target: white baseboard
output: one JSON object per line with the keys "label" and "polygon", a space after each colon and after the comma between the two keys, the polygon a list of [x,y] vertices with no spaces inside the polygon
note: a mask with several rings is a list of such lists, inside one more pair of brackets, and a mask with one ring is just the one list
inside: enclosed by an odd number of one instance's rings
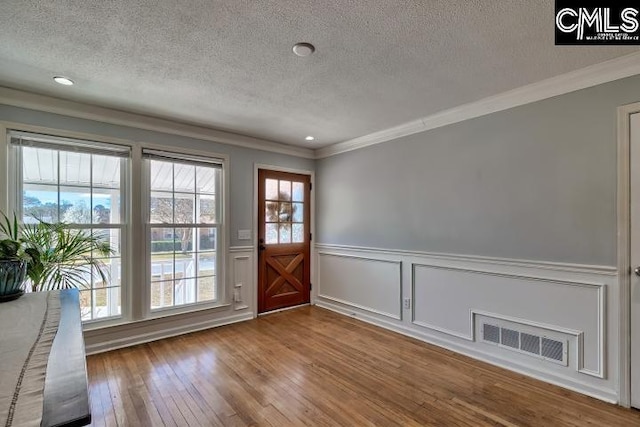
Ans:
{"label": "white baseboard", "polygon": [[154,332],[129,336],[106,341],[102,341],[96,344],[86,346],[85,350],[87,355],[91,355],[136,345],[185,334],[240,322],[253,319],[255,313],[250,312],[241,314],[223,317],[173,328],[164,328]]}
{"label": "white baseboard", "polygon": [[619,403],[616,391],[612,389],[602,389],[564,376],[533,370],[509,360],[495,355],[483,352],[470,346],[461,344],[445,338],[411,328],[396,322],[388,321],[361,311],[355,311],[351,308],[342,306],[325,301],[318,300],[316,306],[323,308],[408,336],[464,355],[476,360],[484,362],[522,374],[555,385],[611,403]]}

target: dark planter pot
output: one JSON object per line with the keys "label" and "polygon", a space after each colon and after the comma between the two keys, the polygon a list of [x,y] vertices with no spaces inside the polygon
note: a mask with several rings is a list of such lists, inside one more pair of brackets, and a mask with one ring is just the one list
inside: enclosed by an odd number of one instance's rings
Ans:
{"label": "dark planter pot", "polygon": [[24,293],[22,287],[26,274],[26,262],[24,261],[0,260],[0,302],[17,298]]}

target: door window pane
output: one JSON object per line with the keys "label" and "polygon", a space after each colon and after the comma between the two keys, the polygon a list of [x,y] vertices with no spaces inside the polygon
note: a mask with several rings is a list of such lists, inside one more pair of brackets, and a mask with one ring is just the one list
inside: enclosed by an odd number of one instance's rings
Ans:
{"label": "door window pane", "polygon": [[292,200],[295,202],[304,202],[304,187],[303,183],[297,182],[293,182]]}
{"label": "door window pane", "polygon": [[279,208],[279,218],[278,218],[280,222],[289,222],[291,221],[292,213],[292,204],[288,202],[281,202]]}
{"label": "door window pane", "polygon": [[302,224],[293,224],[292,227],[292,242],[295,243],[300,243],[304,242],[304,225]]}
{"label": "door window pane", "polygon": [[291,183],[290,181],[280,180],[279,188],[279,192],[278,196],[279,200],[290,201],[291,199]]}
{"label": "door window pane", "polygon": [[265,240],[267,244],[277,244],[278,242],[278,224],[272,223],[268,224],[266,224],[266,233],[265,231],[266,236]]}
{"label": "door window pane", "polygon": [[291,225],[289,224],[280,224],[279,233],[279,243],[291,243]]}
{"label": "door window pane", "polygon": [[292,221],[295,222],[303,222],[304,206],[302,203],[293,203],[292,206]]}
{"label": "door window pane", "polygon": [[278,200],[278,181],[273,179],[267,179],[266,182],[266,189],[265,198],[268,200]]}

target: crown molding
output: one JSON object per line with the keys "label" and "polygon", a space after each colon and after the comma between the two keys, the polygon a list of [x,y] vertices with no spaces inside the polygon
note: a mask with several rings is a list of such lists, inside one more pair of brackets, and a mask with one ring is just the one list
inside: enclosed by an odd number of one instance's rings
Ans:
{"label": "crown molding", "polygon": [[18,90],[4,87],[0,87],[0,104],[63,115],[76,118],[89,120],[175,135],[230,145],[305,158],[314,158],[313,150],[302,147],[295,147],[272,141],[242,135],[206,127],[188,124],[87,104]]}
{"label": "crown molding", "polygon": [[600,63],[511,90],[473,102],[439,112],[435,114],[400,125],[315,150],[316,159],[324,158],[388,141],[402,137],[460,122],[557,96],[620,79],[640,74],[640,52],[624,56]]}

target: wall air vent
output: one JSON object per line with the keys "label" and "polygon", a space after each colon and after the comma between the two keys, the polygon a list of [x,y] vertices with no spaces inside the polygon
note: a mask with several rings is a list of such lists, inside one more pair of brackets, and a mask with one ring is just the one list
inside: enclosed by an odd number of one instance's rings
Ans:
{"label": "wall air vent", "polygon": [[483,337],[484,341],[488,341],[497,344],[501,343],[500,342],[500,328],[496,326],[485,324],[483,330]]}
{"label": "wall air vent", "polygon": [[564,343],[560,341],[549,339],[544,337],[542,338],[541,355],[542,357],[558,361],[563,361]]}
{"label": "wall air vent", "polygon": [[550,338],[545,336],[533,334],[517,330],[513,328],[507,328],[485,323],[482,326],[482,341],[496,345],[502,348],[518,352],[567,366],[567,342]]}
{"label": "wall air vent", "polygon": [[519,345],[520,333],[514,330],[503,328],[501,328],[501,345],[505,346],[518,349]]}

